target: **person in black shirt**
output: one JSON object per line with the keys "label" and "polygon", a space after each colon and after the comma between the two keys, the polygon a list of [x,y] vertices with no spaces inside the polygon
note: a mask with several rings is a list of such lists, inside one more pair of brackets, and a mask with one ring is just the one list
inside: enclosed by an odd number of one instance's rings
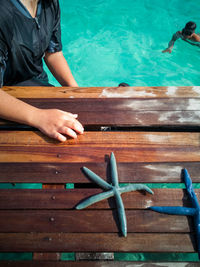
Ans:
{"label": "person in black shirt", "polygon": [[[62,50],[60,23],[60,10],[58,0],[0,0],[0,86],[50,86],[47,75],[43,69],[43,57],[46,64],[52,73],[62,86],[67,86],[76,87],[78,86],[63,55]],[[65,134],[76,139],[78,133],[83,133],[83,127],[77,119],[77,115],[54,109],[50,110],[42,110],[31,106],[9,95],[0,89],[0,117],[33,126],[39,129],[44,133],[49,136],[62,141],[66,140]]]}

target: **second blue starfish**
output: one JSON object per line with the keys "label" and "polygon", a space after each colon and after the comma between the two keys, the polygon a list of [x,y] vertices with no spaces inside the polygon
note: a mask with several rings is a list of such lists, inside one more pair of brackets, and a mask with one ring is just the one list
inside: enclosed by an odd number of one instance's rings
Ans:
{"label": "second blue starfish", "polygon": [[130,184],[125,186],[119,187],[118,176],[117,167],[115,158],[114,153],[111,153],[110,161],[111,177],[111,181],[112,183],[110,184],[105,181],[100,177],[86,167],[82,167],[84,172],[89,178],[103,189],[108,191],[106,191],[92,196],[83,201],[75,207],[77,208],[75,209],[83,209],[93,204],[108,198],[113,197],[115,198],[120,226],[121,231],[123,235],[123,236],[127,236],[127,225],[125,211],[123,203],[121,196],[122,193],[129,192],[137,190],[144,190],[152,194],[153,194],[153,191],[145,185],[139,184]]}
{"label": "second blue starfish", "polygon": [[192,181],[187,170],[185,169],[183,169],[183,176],[186,188],[187,193],[192,205],[192,207],[188,207],[170,206],[153,206],[148,209],[150,209],[154,211],[167,214],[178,215],[182,215],[191,216],[194,218],[195,230],[196,230],[197,246],[199,258],[200,260],[200,207],[198,199],[194,191],[193,184],[192,186]]}

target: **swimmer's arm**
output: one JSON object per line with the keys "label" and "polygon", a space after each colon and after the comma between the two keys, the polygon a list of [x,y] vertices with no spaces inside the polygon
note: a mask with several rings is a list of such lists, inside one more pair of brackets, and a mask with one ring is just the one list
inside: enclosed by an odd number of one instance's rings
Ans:
{"label": "swimmer's arm", "polygon": [[66,140],[66,135],[76,139],[77,135],[76,133],[83,133],[83,128],[81,124],[76,119],[77,115],[55,109],[39,109],[28,104],[8,94],[0,88],[0,116],[1,118],[13,121],[31,126],[37,128],[42,132],[47,135],[62,142]]}
{"label": "swimmer's arm", "polygon": [[179,31],[177,32],[173,35],[171,40],[170,41],[168,45],[168,48],[162,51],[162,53],[166,53],[167,52],[171,53],[175,42],[177,40],[180,38],[180,32]]}
{"label": "swimmer's arm", "polygon": [[193,37],[195,42],[200,42],[200,34],[195,34],[194,32]]}
{"label": "swimmer's arm", "polygon": [[78,85],[75,80],[73,76],[66,60],[63,55],[62,51],[61,51],[53,53],[47,52],[46,51],[44,59],[46,64],[53,75],[62,86],[78,87]]}

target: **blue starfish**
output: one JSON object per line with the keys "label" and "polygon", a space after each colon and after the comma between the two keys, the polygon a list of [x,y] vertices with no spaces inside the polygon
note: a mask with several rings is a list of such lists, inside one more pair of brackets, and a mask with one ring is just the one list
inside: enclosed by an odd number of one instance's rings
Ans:
{"label": "blue starfish", "polygon": [[177,206],[171,207],[170,206],[160,207],[155,206],[149,207],[149,209],[162,213],[170,214],[175,215],[183,215],[192,216],[194,217],[195,229],[197,237],[197,245],[199,258],[200,260],[200,206],[198,200],[196,196],[192,185],[192,181],[187,170],[185,169],[183,169],[183,174],[184,180],[186,187],[187,192],[189,196],[189,198],[192,204],[192,208],[188,207],[181,207]]}
{"label": "blue starfish", "polygon": [[88,168],[84,167],[83,168],[84,173],[94,182],[106,191],[92,196],[81,202],[81,203],[76,206],[76,209],[83,209],[91,205],[100,201],[108,198],[113,197],[115,198],[120,226],[123,236],[127,236],[127,225],[125,211],[123,203],[121,196],[122,193],[129,192],[137,190],[144,190],[152,194],[154,194],[152,190],[146,186],[141,184],[130,184],[126,186],[120,187],[119,186],[117,168],[116,162],[115,158],[114,153],[111,153],[110,161],[111,177],[111,181],[112,183],[110,184],[105,181],[100,177],[90,170]]}

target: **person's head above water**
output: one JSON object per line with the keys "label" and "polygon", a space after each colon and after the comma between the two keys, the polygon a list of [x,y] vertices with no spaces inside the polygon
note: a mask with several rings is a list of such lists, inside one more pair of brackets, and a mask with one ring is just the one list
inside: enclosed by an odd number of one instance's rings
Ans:
{"label": "person's head above water", "polygon": [[195,31],[196,27],[196,23],[191,21],[187,23],[186,24],[185,26],[182,30],[182,34],[185,36],[191,36]]}

